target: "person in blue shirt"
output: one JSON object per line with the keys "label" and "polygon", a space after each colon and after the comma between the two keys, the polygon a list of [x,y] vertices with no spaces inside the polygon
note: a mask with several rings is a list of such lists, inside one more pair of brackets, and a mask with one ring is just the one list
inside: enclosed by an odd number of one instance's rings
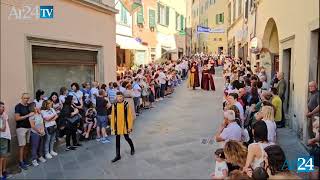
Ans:
{"label": "person in blue shirt", "polygon": [[116,95],[118,91],[118,89],[117,91],[118,85],[115,81],[114,83],[110,82],[109,84],[108,95],[110,103],[113,103],[111,104],[115,103],[116,99]]}

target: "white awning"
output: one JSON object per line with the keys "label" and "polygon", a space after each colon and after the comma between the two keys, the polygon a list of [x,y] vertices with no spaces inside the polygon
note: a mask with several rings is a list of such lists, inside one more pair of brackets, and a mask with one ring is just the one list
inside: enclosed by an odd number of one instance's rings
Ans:
{"label": "white awning", "polygon": [[117,45],[119,45],[121,49],[126,49],[143,50],[148,50],[148,48],[147,47],[142,45],[133,38],[119,35],[116,35],[116,41]]}
{"label": "white awning", "polygon": [[160,42],[162,48],[166,49],[167,51],[171,50],[172,51],[176,50],[177,46],[176,48],[176,41],[174,35],[166,35],[161,33],[157,33],[157,38],[158,42]]}

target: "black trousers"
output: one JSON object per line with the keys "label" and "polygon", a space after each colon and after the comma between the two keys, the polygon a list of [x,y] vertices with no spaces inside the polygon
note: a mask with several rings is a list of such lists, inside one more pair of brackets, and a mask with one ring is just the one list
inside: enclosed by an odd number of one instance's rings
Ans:
{"label": "black trousers", "polygon": [[[116,135],[116,156],[118,156],[119,158],[120,154],[120,135]],[[122,135],[126,138],[125,139],[128,143],[130,145],[131,151],[134,150],[134,146],[132,141],[128,134],[126,134]]]}
{"label": "black trousers", "polygon": [[76,136],[77,128],[75,124],[71,124],[71,123],[67,125],[65,129],[66,139],[66,144],[67,148],[69,146],[71,146],[70,139],[72,136],[73,145],[76,145],[77,143],[77,138]]}

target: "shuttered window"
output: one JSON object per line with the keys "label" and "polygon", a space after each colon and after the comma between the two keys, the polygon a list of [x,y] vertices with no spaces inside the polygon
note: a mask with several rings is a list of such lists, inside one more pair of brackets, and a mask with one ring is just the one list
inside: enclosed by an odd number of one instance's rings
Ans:
{"label": "shuttered window", "polygon": [[220,23],[219,22],[219,14],[216,14],[216,24]]}
{"label": "shuttered window", "polygon": [[184,16],[182,15],[180,16],[181,22],[181,30],[182,32],[185,28],[184,27]]}
{"label": "shuttered window", "polygon": [[221,22],[223,25],[224,21],[224,13],[222,13],[221,16]]}
{"label": "shuttered window", "polygon": [[169,19],[170,15],[169,17],[170,13],[170,10],[168,6],[166,6],[166,25],[169,26]]}
{"label": "shuttered window", "polygon": [[160,13],[161,9],[159,2],[157,5],[157,12],[158,18],[157,16],[157,21],[160,25],[161,13],[161,11]]}
{"label": "shuttered window", "polygon": [[153,27],[153,29],[156,25],[156,23],[155,20],[156,22],[155,17],[155,10],[151,10],[150,8],[149,13],[149,27]]}
{"label": "shuttered window", "polygon": [[158,4],[158,23],[165,26],[169,26],[169,7],[163,5],[159,3]]}
{"label": "shuttered window", "polygon": [[143,5],[137,13],[137,24],[143,24],[144,22],[143,9]]}
{"label": "shuttered window", "polygon": [[128,23],[127,20],[127,11],[123,5],[121,3],[120,15],[121,19],[121,23],[127,24]]}
{"label": "shuttered window", "polygon": [[216,24],[223,24],[224,22],[224,13],[219,13],[221,14],[216,14]]}
{"label": "shuttered window", "polygon": [[245,7],[245,13],[244,11],[245,15],[245,19],[248,19],[249,7],[249,0],[246,0]]}

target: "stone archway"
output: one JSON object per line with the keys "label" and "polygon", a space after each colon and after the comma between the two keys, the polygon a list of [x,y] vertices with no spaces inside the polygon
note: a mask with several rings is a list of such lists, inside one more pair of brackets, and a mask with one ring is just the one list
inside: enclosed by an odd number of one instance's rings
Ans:
{"label": "stone archway", "polygon": [[262,48],[260,58],[261,56],[261,65],[264,66],[268,75],[268,79],[270,80],[270,79],[275,73],[279,71],[279,42],[278,31],[277,26],[273,18],[270,18],[267,22],[265,28],[263,37],[262,42]]}

